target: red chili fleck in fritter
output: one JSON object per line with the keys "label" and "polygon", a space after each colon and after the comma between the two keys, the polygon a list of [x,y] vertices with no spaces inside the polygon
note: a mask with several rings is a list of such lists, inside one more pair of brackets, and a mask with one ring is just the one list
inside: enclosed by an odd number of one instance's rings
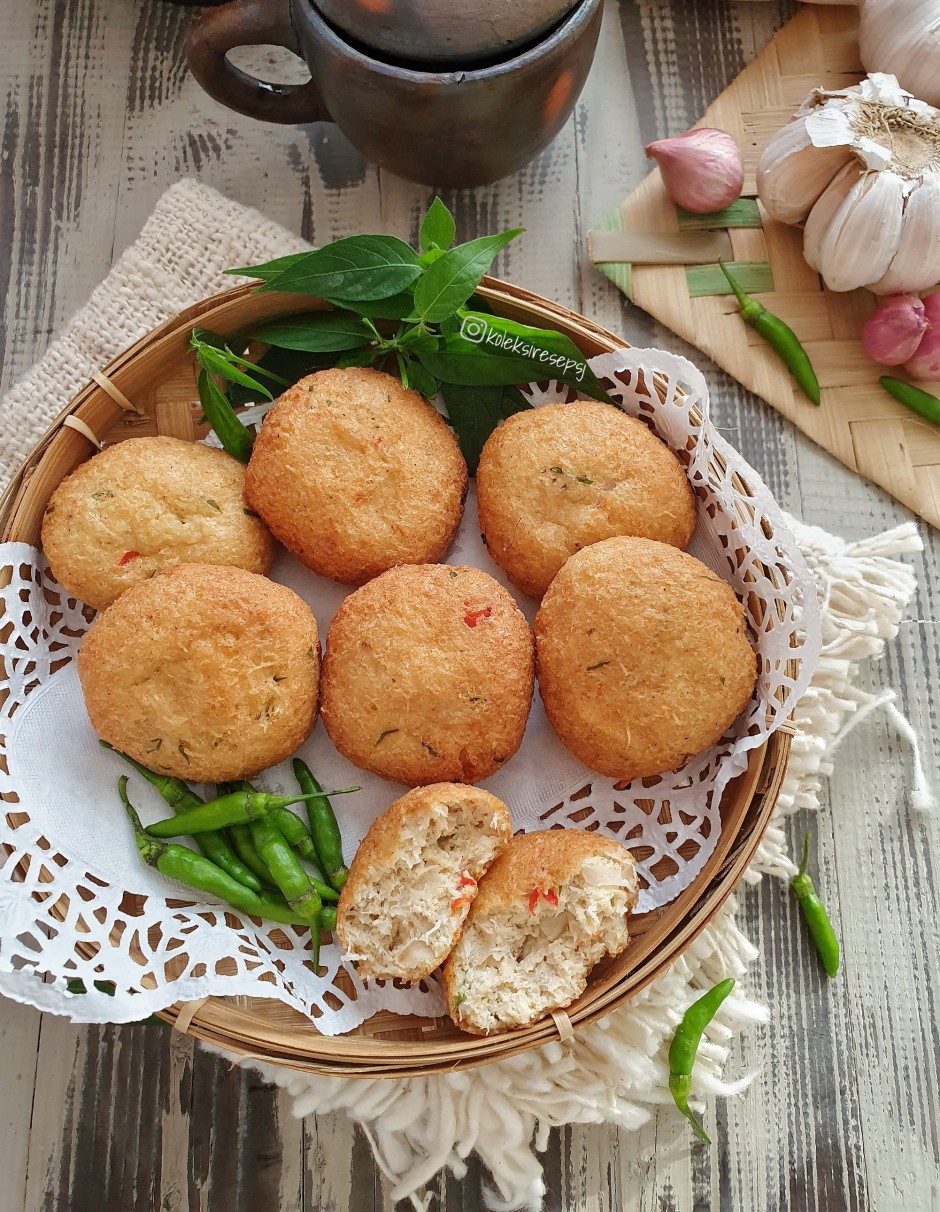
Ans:
{"label": "red chili fleck in fritter", "polygon": [[492,613],[492,607],[488,606],[474,611],[470,611],[463,619],[464,623],[469,627],[473,628],[477,625],[477,621],[481,618],[489,618]]}
{"label": "red chili fleck in fritter", "polygon": [[462,872],[458,887],[477,887],[477,881],[466,872]]}
{"label": "red chili fleck in fritter", "polygon": [[473,899],[472,897],[460,897],[454,899],[451,903],[450,908],[451,912],[455,913],[460,911],[460,907],[466,904],[471,904]]}
{"label": "red chili fleck in fritter", "polygon": [[528,906],[530,914],[534,914],[537,906],[538,900],[540,896],[544,899],[551,905],[557,907],[558,903],[558,896],[554,889],[550,888],[546,890],[544,889],[534,888],[531,893],[528,900]]}
{"label": "red chili fleck in fritter", "polygon": [[138,558],[141,554],[139,551],[133,550],[125,552],[118,562],[119,567],[123,567],[129,564],[133,559]]}

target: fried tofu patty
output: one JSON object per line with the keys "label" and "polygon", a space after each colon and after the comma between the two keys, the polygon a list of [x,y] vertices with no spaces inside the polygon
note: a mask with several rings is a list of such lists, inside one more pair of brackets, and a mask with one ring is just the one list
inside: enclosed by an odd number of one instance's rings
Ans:
{"label": "fried tofu patty", "polygon": [[275,536],[311,570],[343,583],[361,584],[396,565],[435,562],[444,556],[459,526],[467,490],[467,469],[452,432],[431,404],[417,392],[405,388],[396,378],[371,369],[328,369],[304,378],[283,394],[265,417],[247,467],[246,499],[265,521]]}
{"label": "fried tofu patty", "polygon": [[530,628],[512,596],[487,574],[474,567],[402,566],[391,570],[347,596],[328,630],[322,677],[322,715],[327,731],[338,750],[354,764],[388,779],[410,785],[447,781],[474,783],[492,774],[517,751],[523,736],[533,691],[533,643]]}
{"label": "fried tofu patty", "polygon": [[337,909],[337,932],[348,959],[355,961],[362,978],[400,979],[413,983],[430,975],[452,950],[477,891],[477,883],[498,853],[508,844],[512,834],[511,818],[505,803],[483,789],[450,783],[441,783],[410,789],[373,822],[355,855]]}
{"label": "fried tofu patty", "polygon": [[756,681],[756,657],[746,635],[744,611],[731,588],[697,559],[668,545],[645,539],[622,537],[600,542],[572,556],[553,581],[542,602],[535,625],[539,687],[546,713],[561,742],[587,766],[609,777],[628,780],[672,770],[716,742],[749,701]]}
{"label": "fried tofu patty", "polygon": [[319,649],[316,621],[308,606],[292,590],[245,570],[193,564],[178,566],[130,589],[96,619],[85,638],[78,654],[78,672],[91,724],[103,739],[153,770],[197,782],[222,782],[249,777],[291,755],[312,730],[317,714]]}
{"label": "fried tofu patty", "polygon": [[696,521],[694,498],[683,469],[674,454],[642,422],[607,404],[581,400],[568,404],[549,404],[514,414],[493,431],[483,448],[477,473],[479,521],[490,554],[520,590],[540,598],[566,560],[578,550],[609,537],[628,535],[652,538],[684,549],[690,540]]}
{"label": "fried tofu patty", "polygon": [[585,830],[557,829],[517,835],[495,860],[481,881],[462,933],[443,970],[443,983],[449,1013],[458,1027],[472,1034],[491,1034],[530,1024],[553,1010],[567,1007],[584,992],[591,969],[606,954],[619,955],[629,943],[628,918],[638,898],[638,881],[632,856],[620,842]]}
{"label": "fried tofu patty", "polygon": [[238,566],[256,574],[268,571],[274,547],[265,525],[246,506],[244,498],[245,468],[223,451],[170,437],[156,436],[126,440],[109,447],[80,465],[55,491],[43,516],[41,541],[54,576],[67,591],[96,609],[105,609],[127,589],[176,564],[191,563]]}

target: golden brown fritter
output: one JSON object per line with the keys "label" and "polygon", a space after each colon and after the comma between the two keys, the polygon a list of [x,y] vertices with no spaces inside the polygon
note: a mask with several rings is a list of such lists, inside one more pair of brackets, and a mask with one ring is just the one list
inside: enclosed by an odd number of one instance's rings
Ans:
{"label": "golden brown fritter", "polygon": [[432,405],[416,391],[408,390],[395,377],[370,369],[328,369],[305,378],[284,393],[265,417],[248,465],[246,497],[281,542],[315,572],[345,583],[360,584],[398,564],[434,562],[444,556],[459,526],[467,489],[467,470],[454,436]]}
{"label": "golden brown fritter", "polygon": [[578,550],[609,537],[631,535],[652,538],[684,549],[690,540],[696,521],[694,498],[683,469],[674,454],[642,422],[607,404],[581,400],[568,404],[550,404],[517,413],[502,423],[490,436],[483,449],[477,473],[479,520],[490,554],[520,590],[539,598],[567,559]]}
{"label": "golden brown fritter", "polygon": [[484,875],[461,935],[442,971],[448,1012],[457,1025],[471,1034],[491,1034],[530,1024],[551,1011],[569,1006],[585,989],[591,969],[605,954],[618,955],[629,945],[628,916],[636,904],[639,883],[630,851],[613,839],[580,829],[559,829],[522,834],[513,838]]}
{"label": "golden brown fritter", "polygon": [[292,591],[261,576],[240,569],[183,564],[131,588],[95,620],[78,654],[78,671],[91,724],[103,739],[153,770],[198,782],[222,782],[248,777],[290,756],[313,729],[317,711],[319,650],[316,621],[308,606]]}
{"label": "golden brown fritter", "polygon": [[502,801],[482,789],[451,783],[438,783],[409,790],[374,821],[355,855],[338,904],[337,932],[347,957],[355,961],[360,977],[400,979],[413,983],[427,977],[446,959],[456,940],[476,894],[477,882],[513,834],[509,811]]}
{"label": "golden brown fritter", "polygon": [[533,690],[533,643],[530,628],[512,596],[487,574],[476,568],[439,565],[401,566],[383,574],[347,597],[329,626],[323,667],[322,712],[326,729],[339,751],[356,765],[391,780],[412,785],[445,781],[476,782],[493,773],[516,752],[522,740]]}
{"label": "golden brown fritter", "polygon": [[560,739],[584,764],[610,777],[627,780],[675,769],[716,742],[749,701],[756,679],[756,657],[746,635],[744,611],[730,587],[701,562],[671,546],[644,539],[621,537],[594,544],[568,559],[543,599],[535,624],[539,686],[546,713]]}
{"label": "golden brown fritter", "polygon": [[196,563],[239,566],[255,573],[266,573],[272,560],[273,542],[263,523],[247,509],[244,498],[245,468],[233,458],[216,449],[170,437],[142,437],[117,443],[83,463],[58,486],[45,511],[42,527],[42,544],[54,576],[70,593],[97,609],[104,609],[129,588],[178,563]]}

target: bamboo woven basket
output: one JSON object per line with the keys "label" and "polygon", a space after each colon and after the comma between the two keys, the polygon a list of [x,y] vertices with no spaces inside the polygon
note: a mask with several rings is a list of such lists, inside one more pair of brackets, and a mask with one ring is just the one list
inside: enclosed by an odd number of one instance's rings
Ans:
{"label": "bamboo woven basket", "polygon": [[[320,1036],[311,1020],[277,1000],[215,997],[168,1007],[161,1017],[198,1038],[240,1055],[304,1071],[349,1076],[410,1076],[477,1066],[545,1043],[574,1026],[593,1021],[646,986],[710,923],[734,888],[754,854],[771,815],[785,773],[791,737],[786,727],[777,730],[765,745],[752,751],[746,771],[727,786],[721,806],[722,830],[714,851],[695,881],[671,904],[631,919],[631,945],[619,958],[598,965],[583,996],[562,1015],[493,1038],[468,1037],[446,1020],[379,1012],[348,1035]],[[231,336],[265,319],[313,309],[309,297],[255,293],[244,285],[212,297],[171,318],[116,358],[67,405],[0,499],[0,540],[38,544],[43,510],[58,483],[94,451],[89,435],[107,443],[158,433],[192,441],[203,437],[189,336],[194,324]],[[526,290],[487,278],[479,290],[495,312],[512,320],[562,331],[589,357],[624,346],[623,340],[576,314]]]}

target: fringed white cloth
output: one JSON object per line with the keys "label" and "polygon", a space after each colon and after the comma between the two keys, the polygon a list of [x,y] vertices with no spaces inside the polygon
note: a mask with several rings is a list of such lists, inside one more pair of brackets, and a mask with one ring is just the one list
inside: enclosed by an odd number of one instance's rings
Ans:
{"label": "fringed white cloth", "polygon": [[[566,1124],[608,1123],[633,1131],[649,1120],[658,1106],[671,1104],[666,1056],[670,1039],[687,1005],[725,976],[743,977],[760,953],[736,925],[734,898],[668,970],[629,1002],[564,1043],[556,1042],[477,1069],[442,1076],[371,1080],[313,1077],[253,1061],[241,1062],[290,1093],[296,1116],[343,1111],[362,1127],[395,1200],[409,1199],[418,1212],[429,1208],[428,1182],[445,1166],[462,1178],[469,1154],[475,1151],[492,1176],[486,1204],[496,1212],[541,1209],[544,1193],[543,1171],[537,1155],[546,1146],[550,1128]],[[871,694],[855,685],[860,663],[882,656],[886,642],[894,637],[916,587],[914,569],[895,557],[923,549],[913,522],[861,542],[850,542],[791,518],[790,523],[816,579],[822,616],[823,649],[816,674],[798,706],[789,765],[776,812],[745,879],[754,884],[765,874],[786,878],[797,870],[788,853],[781,818],[801,809],[817,810],[822,779],[831,774],[833,754],[848,732],[874,711],[883,710],[910,747],[912,766],[910,808],[929,809],[935,802],[922,768],[916,734],[896,706],[893,691]],[[695,1067],[693,1087],[695,1095],[737,1095],[751,1079],[725,1081],[722,1075],[732,1037],[750,1024],[768,1021],[768,1008],[740,995],[740,984],[706,1032]]]}

